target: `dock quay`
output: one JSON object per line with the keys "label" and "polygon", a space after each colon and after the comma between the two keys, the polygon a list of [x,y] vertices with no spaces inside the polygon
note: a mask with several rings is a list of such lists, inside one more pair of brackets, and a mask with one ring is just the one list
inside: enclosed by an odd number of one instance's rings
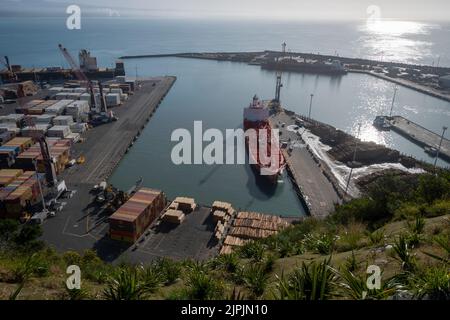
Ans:
{"label": "dock quay", "polygon": [[[450,68],[446,67],[425,65],[421,65],[397,62],[381,61],[359,58],[330,55],[317,53],[293,52],[285,53],[278,51],[273,51],[268,50],[256,52],[210,52],[158,54],[139,55],[133,56],[132,55],[120,57],[120,59],[172,57],[221,61],[239,62],[262,67],[269,61],[273,59],[288,56],[300,57],[314,61],[329,61],[338,60],[346,66],[346,70],[350,73],[357,73],[364,74],[388,81],[439,99],[450,102],[450,93],[449,89],[441,88],[439,84],[438,78],[450,74]],[[430,75],[434,79],[428,78]]]}
{"label": "dock quay", "polygon": [[[294,183],[298,188],[299,196],[304,203],[310,216],[320,218],[324,218],[330,213],[334,211],[335,205],[341,202],[341,198],[336,189],[327,177],[321,164],[313,157],[304,144],[303,146],[294,148],[289,152],[283,148],[283,153],[286,160],[288,171]],[[288,127],[295,125],[295,120],[289,115],[282,111],[270,117],[271,126],[274,127],[279,123],[284,125],[278,127],[281,133],[280,141],[296,141],[301,142],[296,132],[288,130]]]}
{"label": "dock quay", "polygon": [[83,165],[68,169],[64,174],[63,178],[70,183],[86,183],[95,184],[107,179],[135,139],[140,133],[151,116],[174,83],[176,79],[175,77],[161,77],[147,80],[141,82],[141,88],[122,106],[115,108],[114,111],[119,120],[110,124],[97,127],[87,132],[86,138],[86,142],[74,145],[74,155],[81,154],[85,157],[86,161]]}
{"label": "dock quay", "polygon": [[349,69],[348,72],[355,73],[360,73],[365,74],[381,79],[391,82],[396,84],[416,91],[445,101],[450,102],[450,93],[445,93],[428,86],[421,85],[405,79],[390,77],[383,74],[367,70],[363,70]]}
{"label": "dock quay", "polygon": [[[423,127],[418,124],[407,119],[401,116],[394,116],[389,118],[385,117],[390,127],[390,129],[394,131],[415,143],[423,147],[433,148],[433,149],[437,150],[441,139],[441,135],[433,132]],[[450,140],[443,138],[439,154],[439,158],[440,157],[448,161],[450,160]]]}

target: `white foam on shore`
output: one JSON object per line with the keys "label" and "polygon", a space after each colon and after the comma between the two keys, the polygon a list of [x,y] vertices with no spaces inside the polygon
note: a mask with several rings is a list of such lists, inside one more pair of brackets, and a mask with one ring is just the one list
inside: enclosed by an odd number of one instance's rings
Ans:
{"label": "white foam on shore", "polygon": [[[287,130],[295,132],[299,132],[306,145],[308,145],[313,154],[327,165],[336,179],[340,187],[345,190],[350,172],[351,168],[341,162],[332,159],[327,152],[333,148],[321,142],[319,137],[313,134],[308,130],[304,128],[296,129],[292,126],[288,126]],[[414,174],[425,173],[424,169],[413,168],[409,169],[399,163],[382,163],[380,164],[374,164],[353,169],[352,176],[348,189],[348,194],[353,197],[357,197],[360,195],[360,191],[355,182],[356,179],[384,170],[391,169],[395,169]],[[290,146],[297,147],[303,144],[294,141]]]}

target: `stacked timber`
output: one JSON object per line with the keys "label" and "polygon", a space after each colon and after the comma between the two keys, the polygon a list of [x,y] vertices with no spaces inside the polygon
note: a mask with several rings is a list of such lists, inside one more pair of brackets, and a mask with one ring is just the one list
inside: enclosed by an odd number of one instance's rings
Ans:
{"label": "stacked timber", "polygon": [[239,212],[233,220],[223,243],[220,253],[229,253],[234,248],[245,245],[248,241],[265,238],[275,234],[289,225],[289,223],[278,216],[270,215],[254,212]]}
{"label": "stacked timber", "polygon": [[177,209],[182,211],[183,213],[188,214],[192,212],[196,209],[197,206],[194,199],[193,198],[183,197],[178,197],[176,198],[175,198],[174,202],[178,204],[178,208]]}
{"label": "stacked timber", "polygon": [[179,210],[168,209],[164,214],[162,217],[162,221],[178,225],[182,223],[185,218],[185,213],[184,215],[183,211]]}

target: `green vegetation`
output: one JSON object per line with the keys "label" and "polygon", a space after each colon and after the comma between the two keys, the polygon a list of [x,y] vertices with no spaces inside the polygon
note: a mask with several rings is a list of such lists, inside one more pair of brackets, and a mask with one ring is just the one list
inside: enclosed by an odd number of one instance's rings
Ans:
{"label": "green vegetation", "polygon": [[[367,186],[362,197],[336,207],[335,213],[323,220],[308,218],[266,239],[249,242],[231,254],[221,255],[204,262],[190,261],[175,261],[165,258],[143,265],[132,265],[124,263],[117,266],[103,262],[92,249],[81,253],[69,251],[59,255],[38,240],[41,231],[38,226],[20,226],[16,221],[0,220],[0,299],[98,299],[121,300],[152,299],[288,299],[311,300],[338,299],[386,299],[401,296],[416,299],[450,299],[450,174],[444,170],[437,175],[389,175],[376,179]],[[66,267],[72,264],[78,265],[82,271],[82,289],[66,290]],[[368,265],[378,265],[382,271],[381,288],[367,289]]]}

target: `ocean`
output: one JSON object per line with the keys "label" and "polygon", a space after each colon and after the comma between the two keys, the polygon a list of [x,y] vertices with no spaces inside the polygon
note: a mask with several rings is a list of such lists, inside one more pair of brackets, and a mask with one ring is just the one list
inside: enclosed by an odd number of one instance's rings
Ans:
{"label": "ocean", "polygon": [[[237,21],[142,19],[115,18],[83,18],[81,30],[66,30],[64,18],[7,18],[0,21],[1,54],[10,56],[11,63],[27,66],[68,66],[56,47],[60,42],[75,55],[80,48],[87,48],[97,57],[100,67],[112,66],[116,58],[123,55],[210,51],[247,51],[280,50],[282,42],[286,42],[289,50],[414,63],[450,65],[450,24],[386,21],[374,28],[369,28],[363,21],[330,23],[316,22]],[[174,75],[178,78],[174,86],[131,150],[122,160],[110,179],[114,185],[127,189],[140,177],[144,177],[144,185],[164,190],[171,197],[182,195],[195,197],[198,202],[208,204],[215,200],[231,201],[237,208],[295,216],[305,213],[289,180],[285,177],[275,190],[256,183],[254,173],[245,165],[210,166],[206,165],[175,166],[170,160],[171,150],[175,143],[170,141],[171,132],[178,128],[192,129],[194,120],[202,120],[205,128],[232,129],[242,125],[242,110],[256,93],[263,99],[273,98],[275,88],[275,73],[241,63],[220,62],[177,58],[125,59],[127,75],[141,77],[157,75]],[[376,131],[371,124],[375,116],[388,112],[393,94],[393,84],[366,75],[350,74],[341,78],[285,73],[281,95],[282,104],[288,109],[305,114],[309,105],[309,95],[314,94],[312,117],[331,124],[352,134],[356,134],[358,122],[362,124],[361,138],[386,145],[429,162],[433,161],[422,149],[394,133]],[[450,103],[401,87],[397,95],[394,113],[404,116],[436,132],[450,123]],[[438,161],[441,166],[449,166],[444,161]]]}

